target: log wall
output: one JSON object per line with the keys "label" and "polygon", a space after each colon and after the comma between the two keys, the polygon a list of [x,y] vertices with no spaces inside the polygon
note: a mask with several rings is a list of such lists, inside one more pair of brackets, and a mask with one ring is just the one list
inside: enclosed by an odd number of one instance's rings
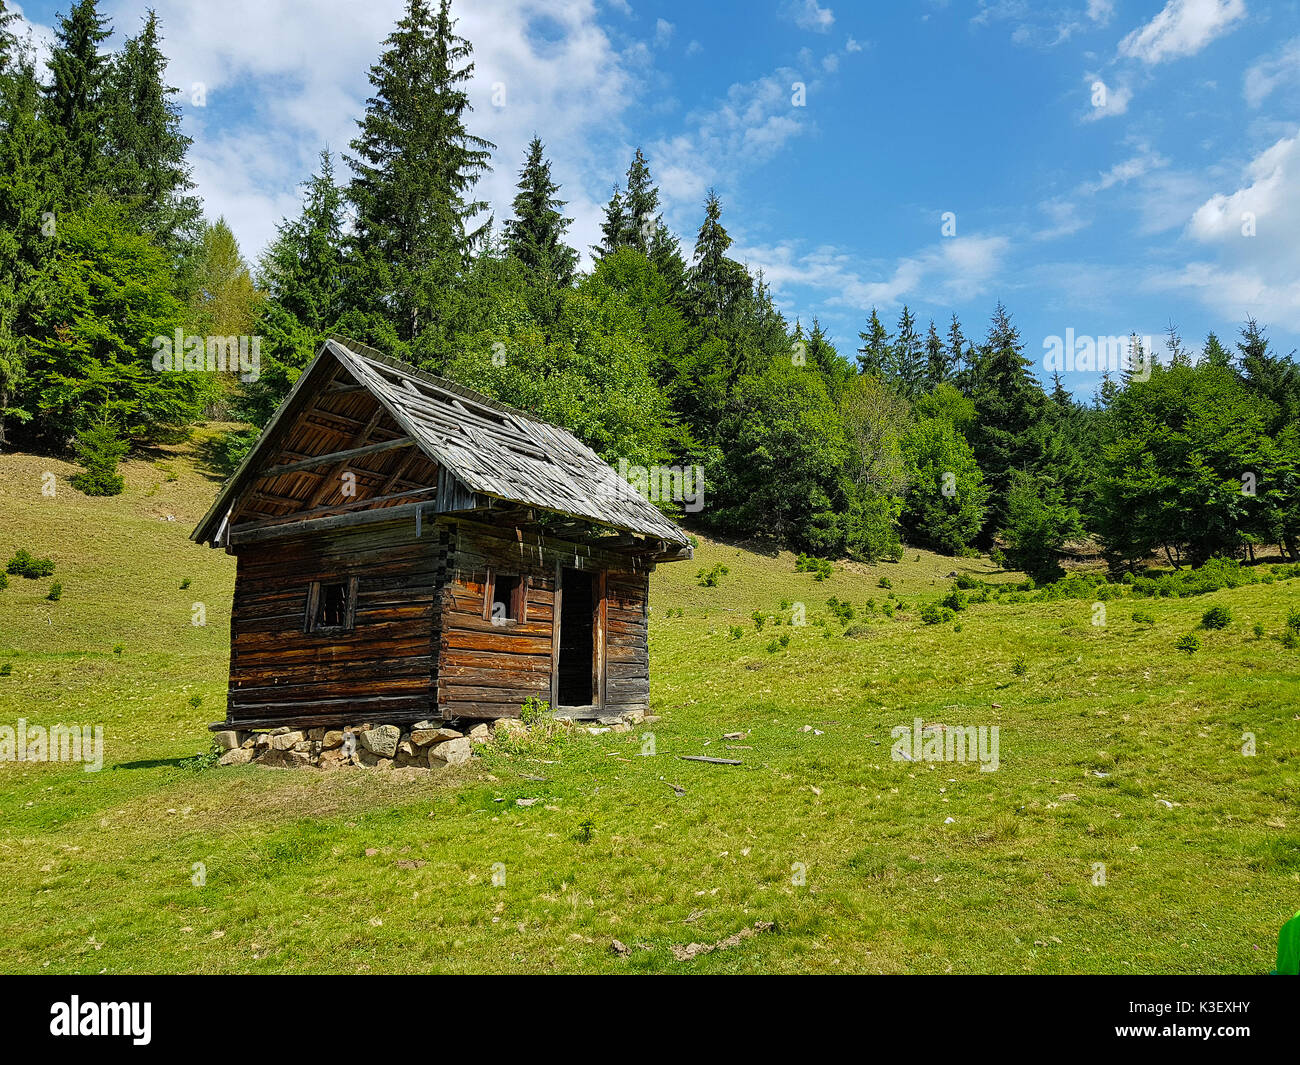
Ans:
{"label": "log wall", "polygon": [[[565,567],[591,572],[595,591],[592,663],[597,710],[607,713],[649,709],[647,626],[648,568],[621,556],[527,532],[461,519],[444,517],[422,522],[420,538],[412,520],[315,531],[307,536],[237,544],[237,575],[231,626],[231,662],[227,722],[233,726],[315,725],[414,720],[432,716],[484,719],[516,717],[528,696],[554,703],[553,670],[560,648],[554,621],[557,577]],[[304,630],[311,582],[333,583],[357,578],[353,631],[312,633]],[[496,625],[484,611],[488,571],[525,577],[525,617]]]}
{"label": "log wall", "polygon": [[[239,547],[231,628],[231,657],[228,722],[250,725],[309,722],[315,724],[417,719],[434,713],[438,613],[435,606],[446,565],[447,543],[429,526],[417,540],[413,521],[317,532],[300,539],[268,541]],[[357,578],[354,629],[345,633],[305,632],[308,593],[312,581],[344,581]]]}
{"label": "log wall", "polygon": [[[545,537],[542,533],[524,532],[467,521],[453,522],[448,579],[443,595],[438,672],[438,703],[444,715],[474,718],[518,717],[521,705],[530,695],[554,704],[553,667],[560,649],[554,627],[556,582],[562,568],[580,569],[593,574],[597,597],[592,660],[595,688],[606,693],[602,710],[609,713],[648,708],[648,656],[646,644],[646,600],[649,576],[644,567],[638,573],[629,559]],[[528,580],[526,619],[497,625],[484,618],[484,594],[489,571],[522,575]],[[598,598],[603,588],[606,596],[602,605]]]}

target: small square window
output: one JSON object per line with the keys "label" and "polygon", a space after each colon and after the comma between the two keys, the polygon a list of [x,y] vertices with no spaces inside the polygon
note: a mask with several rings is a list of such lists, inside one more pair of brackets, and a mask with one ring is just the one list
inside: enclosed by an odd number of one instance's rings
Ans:
{"label": "small square window", "polygon": [[527,580],[523,576],[490,572],[487,586],[486,615],[487,619],[498,625],[511,621],[525,621],[525,599]]}
{"label": "small square window", "polygon": [[354,624],[356,588],[356,578],[344,581],[330,582],[313,582],[310,589],[308,607],[307,632],[333,632],[350,631]]}

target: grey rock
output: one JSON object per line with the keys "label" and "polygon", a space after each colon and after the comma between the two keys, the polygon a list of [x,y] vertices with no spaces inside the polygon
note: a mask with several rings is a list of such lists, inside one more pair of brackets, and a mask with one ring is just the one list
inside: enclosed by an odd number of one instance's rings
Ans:
{"label": "grey rock", "polygon": [[467,763],[472,755],[472,744],[468,739],[462,737],[451,739],[429,748],[428,755],[428,764],[431,769],[436,769],[448,766],[461,765]]}
{"label": "grey rock", "polygon": [[369,753],[385,758],[392,758],[396,752],[397,746],[401,736],[401,731],[396,725],[383,725],[361,733],[360,740],[362,747]]}

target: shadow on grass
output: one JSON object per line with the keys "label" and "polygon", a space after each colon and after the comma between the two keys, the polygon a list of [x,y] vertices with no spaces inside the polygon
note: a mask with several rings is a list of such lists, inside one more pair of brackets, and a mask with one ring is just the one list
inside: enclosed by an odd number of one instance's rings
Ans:
{"label": "shadow on grass", "polygon": [[129,770],[150,769],[167,767],[174,768],[184,768],[186,764],[195,756],[191,755],[182,757],[166,759],[150,759],[116,764],[110,767],[113,770]]}

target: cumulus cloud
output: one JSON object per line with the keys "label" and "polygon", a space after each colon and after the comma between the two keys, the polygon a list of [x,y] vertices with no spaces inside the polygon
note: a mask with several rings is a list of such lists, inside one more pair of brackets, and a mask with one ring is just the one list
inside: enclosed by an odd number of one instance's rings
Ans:
{"label": "cumulus cloud", "polygon": [[1086,11],[1088,19],[1102,26],[1107,25],[1114,13],[1114,0],[1088,0]]}
{"label": "cumulus cloud", "polygon": [[787,0],[781,10],[784,17],[788,18],[801,28],[816,32],[827,32],[834,23],[834,15],[831,9],[821,7],[816,0]]}
{"label": "cumulus cloud", "polygon": [[755,271],[760,269],[776,295],[787,303],[799,287],[816,291],[818,306],[847,308],[858,313],[874,306],[889,310],[908,300],[942,303],[970,299],[985,293],[1000,270],[1011,243],[1007,237],[998,235],[975,235],[949,238],[890,263],[868,264],[842,249],[827,244],[806,251],[793,241],[736,248],[736,254]]}
{"label": "cumulus cloud", "polygon": [[1244,77],[1243,91],[1247,103],[1252,107],[1259,107],[1267,97],[1282,86],[1300,85],[1300,37],[1295,37],[1283,44],[1275,54],[1260,59],[1249,67]]}
{"label": "cumulus cloud", "polygon": [[1204,248],[1210,257],[1191,261],[1181,268],[1156,274],[1149,284],[1158,289],[1191,292],[1221,315],[1239,320],[1249,314],[1286,329],[1300,330],[1300,248],[1293,236],[1300,228],[1300,130],[1295,135],[1282,138],[1258,154],[1246,167],[1239,188],[1213,195],[1195,210],[1186,226],[1186,235]]}
{"label": "cumulus cloud", "polygon": [[1121,55],[1153,65],[1172,59],[1194,55],[1212,41],[1230,30],[1246,13],[1244,0],[1168,0],[1164,8],[1149,22],[1131,32],[1120,42],[1119,51]]}

